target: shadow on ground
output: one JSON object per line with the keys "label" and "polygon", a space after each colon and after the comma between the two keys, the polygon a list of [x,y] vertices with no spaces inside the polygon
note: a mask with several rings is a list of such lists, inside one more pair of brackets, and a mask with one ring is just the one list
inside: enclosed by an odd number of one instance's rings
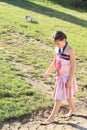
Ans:
{"label": "shadow on ground", "polygon": [[70,14],[59,11],[56,10],[51,8],[47,7],[34,3],[27,0],[14,0],[16,1],[10,0],[0,0],[1,2],[5,2],[11,5],[12,5],[22,8],[33,11],[34,12],[49,16],[50,17],[54,17],[68,22],[73,23],[77,25],[79,25],[83,27],[87,27],[87,20],[84,20],[75,16],[71,15]]}

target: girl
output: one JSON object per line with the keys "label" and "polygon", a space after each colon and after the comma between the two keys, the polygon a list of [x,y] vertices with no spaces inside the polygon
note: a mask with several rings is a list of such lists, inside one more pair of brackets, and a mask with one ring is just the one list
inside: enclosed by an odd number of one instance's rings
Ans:
{"label": "girl", "polygon": [[54,94],[53,96],[55,101],[53,109],[49,117],[47,117],[49,118],[40,124],[47,125],[53,122],[55,117],[59,111],[60,108],[62,104],[62,100],[68,99],[67,100],[70,106],[70,110],[68,114],[67,115],[67,116],[71,116],[72,112],[76,111],[75,110],[75,106],[73,100],[73,94],[78,90],[77,87],[76,81],[74,77],[75,70],[76,68],[75,53],[73,48],[69,45],[68,46],[67,37],[63,32],[60,31],[57,31],[53,36],[53,40],[55,45],[56,45],[55,49],[55,53],[54,58],[52,62],[45,75],[45,79],[47,79],[48,75],[53,68],[56,68],[56,81],[54,90]]}

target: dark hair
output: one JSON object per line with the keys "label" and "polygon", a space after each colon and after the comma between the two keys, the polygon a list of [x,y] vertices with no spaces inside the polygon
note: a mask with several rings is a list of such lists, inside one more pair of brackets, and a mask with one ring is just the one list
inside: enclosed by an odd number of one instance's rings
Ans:
{"label": "dark hair", "polygon": [[62,41],[63,39],[67,39],[67,36],[61,31],[56,31],[53,36],[53,38],[55,41],[58,40]]}

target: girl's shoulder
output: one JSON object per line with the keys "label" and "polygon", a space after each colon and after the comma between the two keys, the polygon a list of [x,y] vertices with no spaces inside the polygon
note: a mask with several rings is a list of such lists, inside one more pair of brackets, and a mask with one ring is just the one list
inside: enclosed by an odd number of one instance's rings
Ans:
{"label": "girl's shoulder", "polygon": [[68,54],[69,54],[73,51],[74,51],[73,47],[72,47],[69,45],[68,44],[64,52]]}

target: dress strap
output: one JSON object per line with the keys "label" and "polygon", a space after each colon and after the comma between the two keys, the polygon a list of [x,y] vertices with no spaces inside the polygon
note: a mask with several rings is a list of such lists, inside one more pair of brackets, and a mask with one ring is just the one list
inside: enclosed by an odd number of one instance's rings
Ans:
{"label": "dress strap", "polygon": [[61,54],[61,49],[59,47],[59,54]]}
{"label": "dress strap", "polygon": [[68,43],[66,41],[66,43],[63,49],[62,53],[63,53]]}

